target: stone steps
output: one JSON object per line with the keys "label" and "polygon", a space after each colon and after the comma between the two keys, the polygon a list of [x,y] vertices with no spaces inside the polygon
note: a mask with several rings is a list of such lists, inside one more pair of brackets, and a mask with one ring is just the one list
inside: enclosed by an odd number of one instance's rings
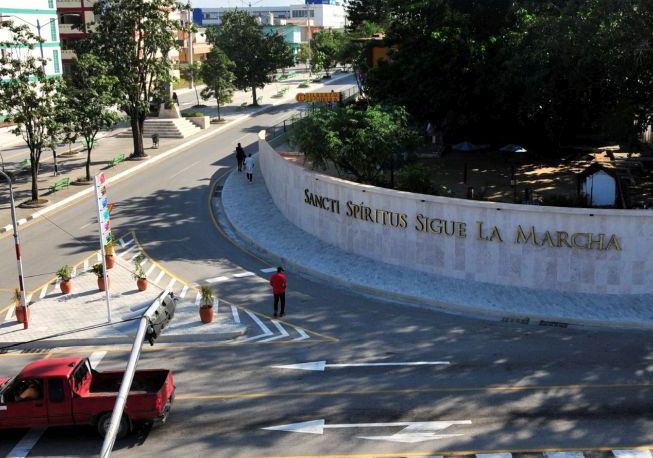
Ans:
{"label": "stone steps", "polygon": [[[202,130],[186,118],[169,118],[165,119],[155,118],[145,120],[143,132],[143,137],[148,138],[155,134],[158,134],[160,138],[185,138],[195,134]],[[117,136],[120,137],[132,137],[131,129],[128,129]]]}

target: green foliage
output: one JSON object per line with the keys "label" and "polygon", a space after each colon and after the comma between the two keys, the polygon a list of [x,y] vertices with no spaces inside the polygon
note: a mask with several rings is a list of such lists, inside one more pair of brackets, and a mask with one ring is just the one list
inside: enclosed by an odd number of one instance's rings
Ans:
{"label": "green foliage", "polygon": [[201,112],[197,111],[193,112],[185,112],[181,114],[183,118],[184,117],[201,117],[205,116],[205,114]]}
{"label": "green foliage", "polygon": [[204,100],[215,98],[217,102],[218,116],[220,120],[220,109],[221,105],[231,102],[233,98],[235,76],[233,72],[236,66],[219,47],[214,46],[211,50],[201,67],[201,75],[207,86],[202,90],[201,95]]}
{"label": "green foliage", "polygon": [[317,109],[295,124],[290,139],[291,143],[299,147],[306,157],[315,167],[325,169],[330,165],[334,165],[340,176],[346,175],[353,176],[359,182],[377,184],[383,179],[384,173],[392,169],[395,165],[397,155],[414,148],[418,140],[417,133],[409,127],[407,113],[401,108],[383,109],[379,106],[359,107],[351,106]]}
{"label": "green foliage", "polygon": [[366,22],[373,23],[383,26],[389,21],[390,15],[390,1],[386,0],[349,0],[346,4],[346,8],[349,24],[349,29],[353,30],[359,27],[362,23]]}
{"label": "green foliage", "polygon": [[146,273],[143,268],[142,266],[142,262],[145,258],[145,256],[141,254],[141,255],[137,256],[133,261],[135,269],[134,274],[133,272],[132,277],[136,280],[142,279],[146,279],[147,277]]}
{"label": "green foliage", "polygon": [[342,33],[332,29],[325,29],[316,33],[311,41],[311,71],[315,73],[322,71],[326,73],[328,79],[330,69],[335,66],[342,53],[343,48],[345,44],[344,37]]}
{"label": "green foliage", "polygon": [[180,66],[180,75],[184,80],[193,82],[193,86],[195,91],[197,101],[197,105],[200,105],[199,95],[198,93],[197,86],[200,82],[201,78],[201,66],[198,62],[194,62],[191,64],[184,64]]}
{"label": "green foliage", "polygon": [[92,6],[96,22],[90,29],[88,37],[78,42],[78,53],[93,52],[108,65],[108,74],[117,77],[115,89],[119,97],[121,109],[130,117],[133,134],[134,156],[141,157],[145,156],[142,133],[144,121],[149,109],[149,103],[156,92],[158,85],[170,83],[172,64],[168,56],[170,50],[177,46],[177,32],[181,27],[178,21],[171,19],[170,11],[184,9],[184,5],[175,0],[152,0],[144,1],[122,0],[99,0]]}
{"label": "green foliage", "polygon": [[98,278],[100,278],[104,276],[104,268],[102,263],[96,263],[91,267],[90,272],[94,273]]}
{"label": "green foliage", "polygon": [[425,194],[430,194],[433,192],[434,188],[432,181],[432,171],[417,162],[406,165],[397,171],[395,175],[398,189],[404,191]]}
{"label": "green foliage", "polygon": [[[0,56],[0,112],[5,114],[16,126],[12,131],[15,135],[22,136],[30,151],[31,177],[31,199],[36,202],[39,198],[38,175],[42,150],[50,144],[52,135],[47,132],[59,131],[61,118],[66,105],[63,95],[64,81],[59,77],[48,77],[45,72],[46,59],[34,57],[34,47],[43,39],[31,33],[29,27],[23,25],[15,26],[12,21],[1,21],[0,27],[4,41],[0,41],[0,47],[4,51]],[[26,54],[25,49],[31,50]]]}
{"label": "green foliage", "polygon": [[56,273],[57,277],[62,281],[67,281],[71,279],[72,274],[72,270],[71,266],[67,265],[63,265]]}
{"label": "green foliage", "polygon": [[311,52],[310,48],[308,44],[302,43],[294,59],[298,62],[305,63],[309,61],[310,61],[311,56]]}
{"label": "green foliage", "polygon": [[208,286],[204,285],[200,287],[200,307],[211,307],[214,302],[214,295],[212,289]]}
{"label": "green foliage", "polygon": [[87,149],[86,168],[86,181],[91,180],[90,170],[91,160],[91,154],[97,134],[102,130],[110,128],[121,120],[121,115],[111,107],[118,101],[114,89],[118,81],[116,77],[108,74],[108,65],[93,53],[86,53],[78,56],[69,77],[66,92],[68,103],[68,108],[75,131],[83,138]]}
{"label": "green foliage", "polygon": [[292,51],[281,35],[264,35],[261,26],[257,23],[255,18],[240,9],[225,13],[222,17],[222,23],[219,29],[211,28],[207,30],[207,37],[210,43],[219,47],[236,66],[233,70],[236,88],[241,90],[252,89],[252,105],[258,105],[256,93],[256,88],[263,88],[265,84],[272,81],[272,76],[278,69],[291,66],[293,62]]}

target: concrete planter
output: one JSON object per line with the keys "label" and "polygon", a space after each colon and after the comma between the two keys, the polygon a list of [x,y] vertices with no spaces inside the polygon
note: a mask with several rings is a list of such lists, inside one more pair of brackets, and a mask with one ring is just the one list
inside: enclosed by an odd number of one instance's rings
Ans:
{"label": "concrete planter", "polygon": [[200,117],[187,117],[186,119],[190,120],[191,122],[197,126],[202,129],[207,129],[210,125],[210,117],[208,116],[202,116]]}
{"label": "concrete planter", "polygon": [[174,103],[171,108],[166,108],[165,104],[161,104],[159,108],[159,113],[158,118],[164,119],[181,118],[179,107]]}

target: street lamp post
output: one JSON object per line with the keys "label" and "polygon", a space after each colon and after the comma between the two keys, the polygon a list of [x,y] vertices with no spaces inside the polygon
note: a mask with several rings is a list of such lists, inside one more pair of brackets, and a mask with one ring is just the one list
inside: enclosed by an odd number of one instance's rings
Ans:
{"label": "street lamp post", "polygon": [[24,315],[24,329],[28,329],[28,305],[26,300],[25,291],[23,269],[22,265],[21,250],[17,224],[15,205],[12,184],[10,177],[3,171],[0,171],[0,175],[4,176],[9,185],[11,214],[13,230],[13,235],[15,243],[15,249],[17,262],[20,297],[20,306],[24,307],[25,312]]}
{"label": "street lamp post", "polygon": [[28,25],[36,28],[38,33],[39,41],[39,47],[42,64],[44,71],[46,66],[45,62],[43,46],[43,42],[41,34],[41,28],[47,26],[58,19],[54,18],[50,19],[47,23],[42,26],[38,18],[35,25],[19,16],[13,15],[8,15],[0,14],[0,17],[12,17],[20,20]]}

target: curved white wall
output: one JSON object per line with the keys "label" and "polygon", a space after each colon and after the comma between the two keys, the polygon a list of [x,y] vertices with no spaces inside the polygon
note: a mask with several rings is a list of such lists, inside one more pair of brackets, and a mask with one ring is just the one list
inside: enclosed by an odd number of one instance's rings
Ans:
{"label": "curved white wall", "polygon": [[574,292],[618,294],[641,294],[653,292],[653,212],[646,210],[602,210],[528,206],[492,203],[414,194],[362,185],[312,172],[283,159],[265,140],[259,140],[259,163],[268,189],[277,207],[295,225],[329,243],[346,250],[384,262],[450,277],[499,284]]}

